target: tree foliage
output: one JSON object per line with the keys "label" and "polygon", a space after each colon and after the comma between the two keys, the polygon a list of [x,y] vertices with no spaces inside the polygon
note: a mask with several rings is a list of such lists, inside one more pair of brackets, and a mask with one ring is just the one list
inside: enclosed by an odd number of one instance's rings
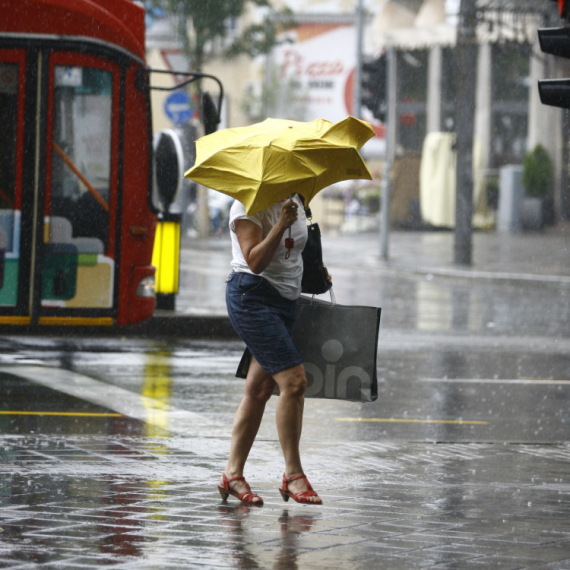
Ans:
{"label": "tree foliage", "polygon": [[[180,37],[185,55],[190,59],[192,69],[200,72],[209,55],[208,47],[218,40],[224,40],[224,56],[233,56],[244,53],[253,57],[258,55],[267,53],[278,43],[277,36],[279,32],[292,26],[293,22],[291,10],[277,11],[273,9],[269,0],[156,0],[159,4],[182,23]],[[249,6],[264,8],[268,10],[263,23],[256,23],[246,26],[234,35],[229,26],[240,18]]]}

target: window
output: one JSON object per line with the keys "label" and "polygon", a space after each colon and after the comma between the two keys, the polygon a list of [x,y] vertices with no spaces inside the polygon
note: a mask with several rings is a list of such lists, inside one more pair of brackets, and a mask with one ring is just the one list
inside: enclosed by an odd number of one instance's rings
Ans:
{"label": "window", "polygon": [[444,48],[442,51],[442,123],[441,127],[444,131],[451,132],[455,132],[457,93],[456,48]]}
{"label": "window", "polygon": [[0,306],[14,306],[17,302],[17,298],[19,275],[19,256],[20,216],[16,209],[19,205],[16,194],[18,135],[18,120],[19,74],[20,68],[18,64],[0,62],[0,217]]}
{"label": "window", "polygon": [[112,111],[113,79],[111,72],[94,68],[77,66],[55,66],[52,150],[52,165],[50,217],[67,219],[71,226],[73,238],[93,238],[101,241],[101,253],[107,249],[109,234],[109,205],[111,178]]}
{"label": "window", "polygon": [[0,123],[1,127],[0,132],[0,210],[13,209],[15,204],[16,155],[17,147],[15,143],[17,139],[18,104],[18,76],[19,68],[18,64],[6,63],[0,63]]}
{"label": "window", "polygon": [[507,164],[521,164],[526,150],[528,131],[528,116],[531,48],[527,44],[505,43],[493,45],[492,64],[492,95],[493,99],[492,116],[492,167],[497,168]]}
{"label": "window", "polygon": [[405,151],[421,151],[426,131],[427,95],[428,50],[415,50],[398,52],[397,57],[397,71],[398,95],[397,99],[398,131],[398,142]]}

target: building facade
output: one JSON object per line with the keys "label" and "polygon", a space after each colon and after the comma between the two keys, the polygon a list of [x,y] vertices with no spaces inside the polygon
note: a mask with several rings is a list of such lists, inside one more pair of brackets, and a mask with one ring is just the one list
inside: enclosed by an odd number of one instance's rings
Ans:
{"label": "building facade", "polygon": [[[269,57],[252,60],[244,56],[231,60],[213,58],[205,69],[221,78],[227,94],[224,125],[241,126],[273,115],[310,121],[321,116],[335,122],[349,114],[359,114],[354,104],[356,70],[359,40],[363,59],[373,59],[391,49],[395,52],[391,89],[393,148],[396,158],[420,153],[426,136],[434,132],[453,132],[455,127],[456,91],[456,43],[458,2],[454,0],[361,0],[366,11],[362,37],[357,34],[357,9],[360,0],[273,0],[276,7],[288,6],[295,11],[298,28],[287,32],[289,42],[277,47]],[[478,0],[478,63],[473,72],[476,76],[476,104],[475,135],[482,149],[481,167],[486,178],[493,179],[503,165],[522,163],[526,152],[541,144],[547,149],[556,173],[554,199],[557,215],[570,218],[570,208],[564,164],[566,164],[564,115],[561,110],[543,106],[539,101],[537,83],[539,79],[560,75],[560,62],[539,52],[537,30],[540,26],[559,25],[555,5],[548,0]],[[385,127],[364,108],[361,116],[372,123],[378,136],[364,147],[363,154],[370,160],[382,160],[385,150]],[[247,22],[261,15],[250,11],[244,17]]]}

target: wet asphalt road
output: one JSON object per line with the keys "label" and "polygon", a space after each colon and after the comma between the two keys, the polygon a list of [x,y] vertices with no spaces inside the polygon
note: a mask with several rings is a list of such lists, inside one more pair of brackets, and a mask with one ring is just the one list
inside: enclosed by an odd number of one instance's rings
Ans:
{"label": "wet asphalt road", "polygon": [[[570,339],[554,343],[529,339],[516,345],[509,339],[479,337],[474,340],[446,335],[387,333],[381,337],[379,355],[379,399],[372,404],[324,400],[308,400],[303,437],[308,441],[363,441],[394,440],[444,442],[497,442],[546,443],[567,442],[570,438]],[[243,382],[233,376],[243,347],[240,342],[124,339],[118,344],[116,339],[26,339],[13,337],[0,339],[4,397],[1,404],[3,411],[24,410],[33,404],[35,411],[104,411],[100,403],[94,407],[81,399],[81,390],[61,397],[58,385],[54,389],[9,374],[13,365],[45,365],[67,369],[139,395],[150,397],[175,408],[190,411],[222,425],[230,426],[243,389]],[[57,416],[5,416],[3,420],[4,433],[28,433],[30,424],[37,425],[34,433],[69,433],[69,417],[64,430]],[[273,414],[275,402],[273,398],[261,430],[261,438],[276,439]],[[90,433],[92,427],[74,418],[77,433]]]}
{"label": "wet asphalt road", "polygon": [[[303,444],[306,471],[326,502],[317,509],[282,502],[275,490],[282,468],[274,421],[275,400],[270,401],[246,476],[267,502],[262,510],[221,503],[214,485],[227,457],[229,429],[242,392],[242,382],[233,376],[242,348],[240,341],[133,338],[0,336],[0,501],[0,567],[49,567],[194,568],[570,568],[570,333],[568,268],[557,261],[557,282],[518,265],[519,280],[499,264],[494,278],[445,274],[447,267],[420,266],[430,252],[437,256],[438,240],[433,239],[414,271],[397,260],[388,267],[371,261],[370,242],[356,248],[343,242],[334,242],[339,258],[331,267],[339,303],[383,306],[378,358],[379,401],[365,404],[311,399],[306,405]],[[214,314],[223,311],[223,287],[227,253],[222,247],[208,251],[196,249],[182,261],[199,271],[184,271],[180,310],[190,313],[199,305]]]}

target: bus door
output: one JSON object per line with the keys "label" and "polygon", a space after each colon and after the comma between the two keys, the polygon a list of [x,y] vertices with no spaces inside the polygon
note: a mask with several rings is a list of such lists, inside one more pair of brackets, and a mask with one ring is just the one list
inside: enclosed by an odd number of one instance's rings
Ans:
{"label": "bus door", "polygon": [[51,52],[48,77],[45,188],[43,207],[42,265],[41,280],[37,280],[40,290],[39,324],[112,324],[118,295],[116,283],[118,250],[116,246],[118,219],[117,211],[118,197],[120,67],[106,60],[84,54],[68,52]]}
{"label": "bus door", "polygon": [[119,133],[120,66],[105,59],[76,52],[29,49],[0,49],[0,324],[113,324],[118,296],[117,273],[118,239]]}
{"label": "bus door", "polygon": [[15,49],[0,49],[0,323],[29,324],[29,286],[30,258],[28,249],[27,259],[22,262],[21,245],[24,163],[24,130],[26,75],[26,51]]}

